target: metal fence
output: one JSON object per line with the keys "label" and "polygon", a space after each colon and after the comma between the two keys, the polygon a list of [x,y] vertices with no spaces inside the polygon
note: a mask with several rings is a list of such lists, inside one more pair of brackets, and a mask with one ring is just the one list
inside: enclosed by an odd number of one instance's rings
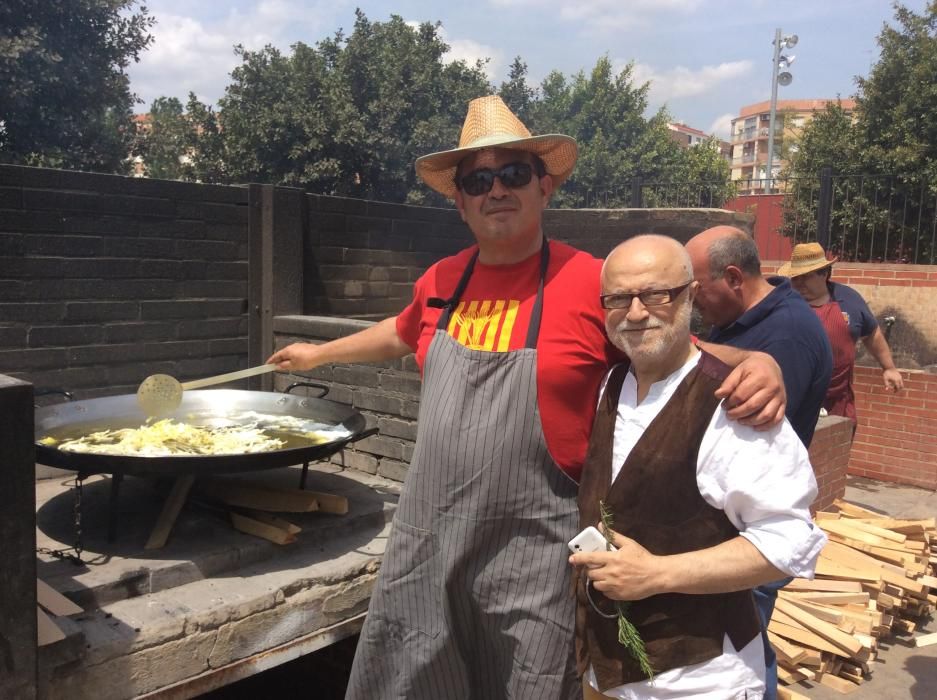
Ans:
{"label": "metal fence", "polygon": [[755,179],[727,182],[647,182],[635,177],[629,189],[612,189],[579,193],[579,206],[609,208],[676,208],[689,207],[720,208],[737,197],[743,201],[750,195],[783,194],[782,223],[776,234],[789,238],[792,244],[818,240],[830,253],[848,261],[920,264],[937,264],[937,183],[923,178],[903,178],[892,175],[833,175],[830,168],[824,168],[816,177]]}
{"label": "metal fence", "polygon": [[794,242],[819,241],[828,251],[844,260],[863,262],[885,262],[919,264],[937,264],[937,184],[922,178],[911,180],[889,175],[874,175],[834,176],[826,167],[817,179],[804,179],[787,182],[782,232]]}

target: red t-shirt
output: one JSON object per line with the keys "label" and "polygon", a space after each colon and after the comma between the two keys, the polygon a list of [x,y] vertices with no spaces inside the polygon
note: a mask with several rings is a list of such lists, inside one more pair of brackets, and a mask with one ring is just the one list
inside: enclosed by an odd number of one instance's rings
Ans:
{"label": "red t-shirt", "polygon": [[[610,364],[621,360],[621,354],[609,343],[604,331],[604,314],[599,302],[601,261],[558,241],[550,241],[550,263],[545,280],[542,323],[538,340],[537,379],[539,408],[547,446],[553,459],[574,479],[579,479],[595,412],[599,385]],[[517,264],[492,266],[477,262],[468,285],[449,323],[448,333],[467,347],[484,351],[501,352],[523,348],[539,282],[540,252]],[[397,335],[414,350],[421,369],[442,310],[426,306],[430,297],[450,298],[477,247],[472,247],[433,265],[415,284],[413,302],[397,316]]]}

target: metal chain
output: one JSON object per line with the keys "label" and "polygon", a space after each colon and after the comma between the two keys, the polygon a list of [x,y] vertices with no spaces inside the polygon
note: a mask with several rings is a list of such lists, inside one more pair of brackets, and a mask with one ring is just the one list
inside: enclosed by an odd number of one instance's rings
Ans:
{"label": "metal chain", "polygon": [[72,486],[73,490],[73,521],[75,536],[74,547],[64,549],[53,549],[39,546],[36,551],[39,553],[48,555],[54,558],[69,561],[76,565],[81,565],[85,563],[81,558],[83,550],[82,529],[82,512],[83,478],[76,477]]}

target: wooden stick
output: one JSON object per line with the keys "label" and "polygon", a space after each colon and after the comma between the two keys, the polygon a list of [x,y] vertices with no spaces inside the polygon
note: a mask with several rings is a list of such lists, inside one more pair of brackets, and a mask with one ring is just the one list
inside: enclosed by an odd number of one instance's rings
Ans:
{"label": "wooden stick", "polygon": [[921,647],[930,645],[937,644],[937,633],[929,633],[931,634],[921,635],[915,638],[914,641],[916,647]]}
{"label": "wooden stick", "polygon": [[833,625],[817,618],[789,601],[779,598],[776,602],[776,609],[795,619],[809,630],[817,634],[841,649],[848,655],[859,656],[862,651],[862,645],[850,634],[844,632]]}
{"label": "wooden stick", "polygon": [[196,477],[190,474],[177,477],[158,517],[156,524],[145,545],[144,549],[158,549],[163,547],[187,497]]}
{"label": "wooden stick", "polygon": [[53,621],[50,617],[37,606],[36,610],[37,614],[37,618],[38,646],[44,646],[65,639],[65,635],[62,631]]}
{"label": "wooden stick", "polygon": [[42,580],[37,578],[37,602],[50,613],[57,616],[66,616],[78,613],[83,612],[83,609],[47,584]]}
{"label": "wooden stick", "polygon": [[281,545],[288,544],[295,541],[296,535],[273,525],[259,521],[244,515],[232,511],[230,514],[232,525],[238,530],[247,534],[251,534]]}

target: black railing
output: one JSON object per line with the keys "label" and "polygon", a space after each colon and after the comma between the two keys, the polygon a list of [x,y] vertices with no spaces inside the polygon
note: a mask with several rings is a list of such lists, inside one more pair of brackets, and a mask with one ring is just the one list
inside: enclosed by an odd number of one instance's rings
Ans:
{"label": "black railing", "polygon": [[787,196],[784,201],[782,233],[791,238],[793,243],[817,241],[832,254],[849,261],[924,264],[937,264],[937,183],[931,183],[924,179],[911,180],[889,175],[832,175],[830,168],[824,168],[819,178],[787,183]]}
{"label": "black railing", "polygon": [[590,208],[721,208],[732,198],[768,194],[782,195],[783,221],[777,233],[790,239],[793,244],[818,240],[828,252],[848,261],[937,264],[937,183],[922,178],[910,179],[887,175],[833,175],[830,168],[824,168],[816,177],[749,179],[726,182],[647,182],[635,177],[630,187],[578,193],[578,206]]}

